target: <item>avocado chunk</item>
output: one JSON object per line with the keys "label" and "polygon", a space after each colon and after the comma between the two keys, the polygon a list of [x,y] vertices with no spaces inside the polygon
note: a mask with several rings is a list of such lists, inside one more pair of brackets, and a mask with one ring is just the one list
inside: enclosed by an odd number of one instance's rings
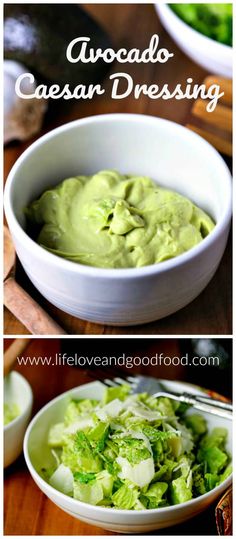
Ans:
{"label": "avocado chunk", "polygon": [[[79,6],[75,4],[4,4],[4,53],[5,59],[13,60],[25,65],[35,76],[38,82],[43,83],[47,82],[62,85],[69,84],[72,89],[79,84],[86,85],[100,83],[110,68],[110,64],[106,64],[101,58],[94,63],[84,63],[80,61],[76,63],[71,63],[67,60],[66,51],[70,42],[78,37],[90,37],[87,50],[100,48],[103,50],[112,46],[110,39],[102,28]],[[77,44],[75,54],[79,53],[80,48]]]}

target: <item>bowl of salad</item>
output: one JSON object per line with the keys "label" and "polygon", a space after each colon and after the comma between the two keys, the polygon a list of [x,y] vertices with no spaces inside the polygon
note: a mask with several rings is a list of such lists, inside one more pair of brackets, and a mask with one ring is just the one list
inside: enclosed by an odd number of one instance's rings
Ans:
{"label": "bowl of salad", "polygon": [[232,78],[232,65],[233,61],[232,42],[232,27],[233,7],[232,3],[223,4],[217,3],[207,3],[181,4],[155,4],[156,10],[163,25],[176,43],[192,60],[200,65],[209,72],[223,77]]}
{"label": "bowl of salad", "polygon": [[[93,382],[73,389],[59,396],[42,408],[30,423],[24,439],[24,454],[29,471],[39,488],[61,509],[78,519],[107,530],[123,533],[144,533],[178,524],[196,515],[217,499],[231,483],[231,452],[232,434],[230,421],[206,414],[199,414],[192,408],[187,408],[167,398],[155,398],[147,394],[131,394],[129,386],[108,389],[100,382]],[[193,393],[202,393],[201,389],[178,382],[163,381],[167,389],[182,392],[188,388]]]}
{"label": "bowl of salad", "polygon": [[24,435],[31,416],[33,398],[32,389],[28,382],[22,375],[15,371],[13,371],[4,378],[4,467],[6,467],[13,463],[18,457],[22,451]]}

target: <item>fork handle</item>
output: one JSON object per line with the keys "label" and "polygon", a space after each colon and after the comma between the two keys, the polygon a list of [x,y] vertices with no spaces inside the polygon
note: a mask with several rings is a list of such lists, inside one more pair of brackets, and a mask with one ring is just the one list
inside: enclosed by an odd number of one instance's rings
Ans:
{"label": "fork handle", "polygon": [[[230,403],[226,402],[216,399],[214,399],[208,396],[196,395],[194,395],[194,397],[196,401],[205,403],[222,409],[227,410],[231,412],[233,411],[233,405]],[[192,397],[192,395],[188,393],[184,393],[185,396],[186,394],[186,397]]]}
{"label": "fork handle", "polygon": [[184,393],[182,394],[175,394],[172,392],[168,392],[162,391],[164,392],[159,392],[153,395],[154,397],[156,396],[160,397],[161,396],[167,397],[170,399],[176,400],[183,403],[188,404],[201,411],[206,412],[232,421],[232,411],[226,410],[216,406],[217,405],[212,405],[204,402],[200,402],[195,399],[195,396]]}
{"label": "fork handle", "polygon": [[219,416],[226,419],[232,420],[232,411],[226,410],[215,405],[213,405],[203,402],[199,402],[199,401],[192,398],[186,399],[181,402],[185,402],[189,401],[189,405],[190,404],[196,409],[205,412],[210,413],[214,415]]}

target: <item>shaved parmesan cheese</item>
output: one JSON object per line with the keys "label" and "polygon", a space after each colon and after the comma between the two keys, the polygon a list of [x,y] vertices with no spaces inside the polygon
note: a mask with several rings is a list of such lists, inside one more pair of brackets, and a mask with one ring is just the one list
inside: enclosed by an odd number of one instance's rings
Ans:
{"label": "shaved parmesan cheese", "polygon": [[150,483],[153,478],[155,473],[154,464],[153,458],[151,457],[145,460],[139,462],[139,463],[132,466],[129,461],[125,458],[121,457],[116,457],[116,461],[121,468],[121,472],[117,475],[122,479],[127,479],[129,480],[141,488]]}
{"label": "shaved parmesan cheese", "polygon": [[93,420],[90,416],[86,416],[88,417],[81,418],[81,420],[76,421],[65,428],[64,433],[69,434],[74,434],[78,431],[82,430],[88,427],[92,427],[94,426],[94,422]]}
{"label": "shaved parmesan cheese", "polygon": [[114,418],[118,416],[122,410],[123,409],[123,405],[122,401],[119,400],[121,399],[114,399],[114,400],[110,402],[103,407],[99,409],[96,409],[95,412],[97,416],[100,420],[105,422],[110,416],[110,418]]}

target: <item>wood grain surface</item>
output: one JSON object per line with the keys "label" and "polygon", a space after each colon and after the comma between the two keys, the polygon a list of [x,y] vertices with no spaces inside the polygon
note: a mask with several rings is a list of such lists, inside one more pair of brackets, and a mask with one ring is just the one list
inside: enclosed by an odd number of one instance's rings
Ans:
{"label": "wood grain surface", "polygon": [[218,104],[214,111],[209,114],[206,108],[206,103],[202,98],[196,100],[191,110],[191,116],[189,121],[186,126],[204,138],[217,149],[220,153],[232,157],[232,80],[209,76],[207,76],[203,83],[207,89],[213,84],[219,85],[224,94],[221,99],[221,104]]}
{"label": "wood grain surface", "polygon": [[[104,326],[86,322],[64,313],[47,302],[32,286],[19,263],[17,263],[16,278],[21,286],[61,325],[68,334],[94,334],[98,335],[117,334],[155,334],[159,335],[168,334],[232,334],[231,309],[231,240],[230,240],[219,268],[211,282],[198,298],[182,310],[162,320],[149,324],[129,328]],[[196,83],[201,83],[207,74],[203,69],[190,61],[176,46],[161,26],[153,6],[148,4],[94,4],[88,5],[84,4],[85,9],[97,19],[111,35],[115,47],[125,46],[127,48],[138,47],[142,50],[147,47],[153,33],[159,33],[162,46],[174,52],[175,62],[160,65],[152,64],[124,64],[123,69],[132,76],[135,83],[145,82],[148,84],[155,83],[162,85],[168,80],[169,86],[174,88],[178,82],[184,82],[190,75]],[[189,115],[192,104],[189,100],[176,101],[152,100],[142,95],[139,100],[134,100],[131,96],[122,100],[110,100],[108,91],[105,96],[100,96],[91,101],[80,101],[63,107],[51,109],[45,120],[44,132],[71,120],[96,114],[116,112],[128,112],[148,114],[165,118],[184,125],[188,122]],[[5,178],[18,156],[33,142],[31,140],[26,143],[16,143],[9,145],[5,148],[4,160],[5,166]],[[28,334],[27,329],[5,308],[4,319],[4,331],[5,335]],[[112,71],[117,73],[118,67],[114,64]],[[104,86],[108,85],[110,81],[106,81]]]}
{"label": "wood grain surface", "polygon": [[[5,535],[31,535],[79,536],[98,535],[117,535],[117,534],[80,522],[56,507],[38,488],[28,472],[23,455],[11,466],[5,470],[4,491],[4,513]],[[37,412],[42,406],[61,393],[73,387],[94,380],[90,371],[75,367],[50,365],[50,366],[40,364],[32,366],[28,364],[15,367],[29,382],[33,390],[34,398],[33,415]],[[203,513],[191,520],[175,527],[161,530],[160,535],[177,535],[181,536],[200,535],[205,536],[217,534],[214,513],[217,501]],[[23,354],[24,358],[52,357],[52,364],[56,354],[60,351],[60,340],[56,339],[32,339]],[[175,366],[169,367],[147,367],[133,368],[132,373],[141,372],[163,378],[189,381],[191,374],[191,368]],[[178,356],[180,354],[179,343],[176,339],[154,339],[154,344],[146,344],[150,354],[162,352],[170,357]],[[138,341],[133,340],[133,355],[141,352]],[[86,340],[80,340],[80,353],[86,353]],[[106,369],[102,376],[112,377],[115,373],[110,369]],[[220,389],[224,395],[224,381],[221,374],[221,384]],[[215,388],[214,375],[211,375],[211,387]],[[11,339],[5,339],[5,347],[9,346]],[[196,381],[202,377],[200,372],[196,377]],[[157,535],[153,531],[150,535]]]}

